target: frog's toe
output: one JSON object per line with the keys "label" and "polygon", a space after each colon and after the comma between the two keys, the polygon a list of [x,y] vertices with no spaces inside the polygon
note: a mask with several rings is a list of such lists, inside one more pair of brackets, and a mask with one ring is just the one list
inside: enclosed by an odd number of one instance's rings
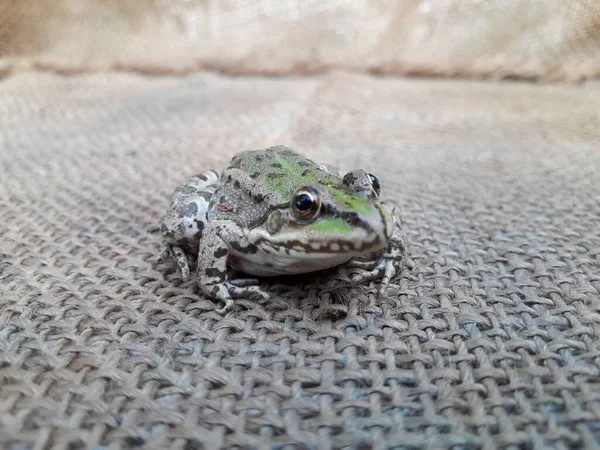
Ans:
{"label": "frog's toe", "polygon": [[181,270],[181,277],[183,281],[187,282],[190,277],[190,271],[187,257],[184,251],[181,247],[170,244],[163,244],[158,254],[154,259],[154,262],[159,263],[165,262],[169,259],[173,260]]}
{"label": "frog's toe", "polygon": [[379,295],[384,295],[386,292],[389,285],[390,280],[395,276],[397,272],[396,261],[394,260],[386,260],[383,270],[383,277],[378,291]]}
{"label": "frog's toe", "polygon": [[259,286],[254,285],[250,286],[238,286],[230,285],[229,291],[232,296],[238,297],[242,297],[250,295],[257,295],[262,297],[265,299],[269,299],[270,295],[262,290]]}
{"label": "frog's toe", "polygon": [[229,283],[224,282],[211,285],[201,285],[201,289],[205,294],[214,299],[223,301],[225,304],[223,308],[215,310],[219,314],[223,313],[229,310],[233,305],[233,301],[230,294],[229,289]]}
{"label": "frog's toe", "polygon": [[181,265],[179,266],[181,270],[181,279],[185,282],[189,281],[190,277],[190,271],[186,261],[185,265]]}
{"label": "frog's toe", "polygon": [[357,274],[352,277],[352,282],[358,284],[373,280],[381,277],[384,269],[384,265],[379,261],[376,266],[372,270],[363,269],[359,269]]}
{"label": "frog's toe", "polygon": [[370,270],[359,269],[357,274],[352,277],[352,283],[360,284],[377,279],[381,279],[380,285],[378,291],[378,295],[383,295],[387,290],[391,279],[395,276],[398,271],[397,266],[397,261],[393,259],[382,259],[376,262],[376,266]]}
{"label": "frog's toe", "polygon": [[230,298],[224,300],[225,304],[222,308],[216,309],[215,312],[219,314],[223,314],[227,312],[233,307],[234,301]]}
{"label": "frog's toe", "polygon": [[181,247],[175,246],[171,246],[170,252],[172,258],[181,270],[181,277],[184,282],[188,281],[190,277],[190,271],[186,254]]}
{"label": "frog's toe", "polygon": [[170,246],[167,244],[163,244],[165,245],[162,245],[157,255],[156,254],[152,260],[152,261],[156,263],[162,263],[166,261],[169,258],[170,254]]}
{"label": "frog's toe", "polygon": [[208,295],[214,298],[225,302],[225,306],[219,310],[216,311],[220,313],[225,312],[231,308],[234,303],[233,298],[251,297],[257,295],[266,299],[270,298],[269,294],[263,291],[260,287],[255,285],[247,286],[238,286],[234,285],[234,281],[230,282],[224,282],[202,287],[204,292]]}

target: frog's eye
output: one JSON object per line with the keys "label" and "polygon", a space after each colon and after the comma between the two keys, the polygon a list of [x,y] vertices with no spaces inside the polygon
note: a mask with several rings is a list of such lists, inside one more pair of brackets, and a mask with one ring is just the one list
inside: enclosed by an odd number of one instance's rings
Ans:
{"label": "frog's eye", "polygon": [[314,189],[308,188],[301,188],[294,193],[291,202],[291,209],[293,214],[297,219],[304,220],[309,220],[316,216],[319,211],[321,203],[318,194]]}
{"label": "frog's eye", "polygon": [[379,197],[381,190],[380,182],[379,181],[377,177],[372,174],[369,173],[368,176],[371,182],[373,189],[378,197]]}

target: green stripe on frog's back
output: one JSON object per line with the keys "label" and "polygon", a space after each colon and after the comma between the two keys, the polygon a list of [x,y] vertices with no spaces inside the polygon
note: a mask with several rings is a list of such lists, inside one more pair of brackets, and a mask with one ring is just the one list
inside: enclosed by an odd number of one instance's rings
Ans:
{"label": "green stripe on frog's back", "polygon": [[251,177],[267,185],[270,192],[275,192],[281,196],[280,201],[288,201],[295,190],[304,185],[316,184],[324,186],[331,194],[334,200],[342,210],[351,211],[370,217],[376,214],[376,210],[368,200],[358,197],[344,191],[339,177],[322,169],[312,161],[284,147],[279,147],[265,151],[254,151],[252,156],[245,159],[242,165],[249,172]]}
{"label": "green stripe on frog's back", "polygon": [[[336,202],[343,206],[343,208],[362,214],[370,218],[377,212],[371,203],[366,199],[352,195],[339,188],[341,184],[340,178],[319,168],[310,160],[300,157],[293,159],[277,156],[278,163],[287,171],[292,175],[294,187],[287,187],[279,191],[285,196],[291,195],[295,189],[305,184],[317,184],[324,185],[328,190]],[[308,168],[304,164],[309,164]]]}
{"label": "green stripe on frog's back", "polygon": [[377,209],[367,199],[353,195],[339,189],[328,189],[337,204],[340,205],[340,210],[343,206],[343,210],[355,212],[366,217],[372,217],[377,213]]}
{"label": "green stripe on frog's back", "polygon": [[[270,187],[280,193],[283,198],[289,198],[296,189],[304,185],[317,184],[327,186],[339,183],[338,177],[323,170],[317,167],[314,162],[302,157],[297,157],[293,159],[288,158],[277,155],[273,164],[273,168],[277,170],[276,175],[270,174],[266,174],[266,181]],[[283,172],[285,177],[276,176]],[[275,167],[278,163],[280,167]]]}
{"label": "green stripe on frog's back", "polygon": [[288,201],[295,190],[304,185],[311,184],[331,185],[340,184],[339,177],[320,169],[315,163],[299,155],[288,150],[274,150],[265,152],[257,152],[249,160],[245,168],[249,173],[251,177],[267,185],[268,189],[272,192],[278,193],[283,201]]}

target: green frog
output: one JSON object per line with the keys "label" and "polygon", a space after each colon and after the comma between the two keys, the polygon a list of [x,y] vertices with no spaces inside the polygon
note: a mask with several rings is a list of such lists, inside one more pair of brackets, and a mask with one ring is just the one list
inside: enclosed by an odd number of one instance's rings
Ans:
{"label": "green frog", "polygon": [[387,289],[390,279],[398,272],[405,249],[405,240],[394,207],[379,199],[381,187],[378,178],[362,170],[354,170],[342,175],[327,166],[317,164],[283,145],[266,149],[245,151],[237,154],[225,170],[210,170],[191,177],[173,193],[169,207],[161,225],[163,244],[157,260],[161,262],[171,258],[179,265],[183,281],[190,278],[190,260],[196,259],[196,279],[202,292],[213,299],[224,301],[224,306],[216,311],[222,314],[231,308],[235,298],[250,296],[269,298],[269,294],[259,288],[256,278],[236,278],[230,269],[253,276],[270,276],[306,273],[346,264],[353,270],[353,282],[359,283],[381,278],[379,294]]}

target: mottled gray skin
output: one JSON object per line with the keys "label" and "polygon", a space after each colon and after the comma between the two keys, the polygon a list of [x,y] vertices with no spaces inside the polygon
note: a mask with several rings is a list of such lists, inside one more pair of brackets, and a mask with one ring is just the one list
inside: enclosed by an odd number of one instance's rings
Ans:
{"label": "mottled gray skin", "polygon": [[[393,207],[379,201],[379,183],[374,177],[361,170],[352,171],[341,177],[331,169],[318,165],[285,147],[279,146],[263,150],[242,152],[233,158],[228,168],[222,172],[211,170],[189,178],[174,193],[161,227],[164,242],[158,260],[173,259],[180,268],[184,280],[189,279],[190,271],[188,257],[196,257],[196,277],[202,291],[211,298],[222,300],[226,305],[217,312],[223,313],[233,305],[233,298],[251,295],[270,296],[258,287],[257,279],[232,279],[228,267],[250,275],[263,276],[304,273],[333,267],[346,263],[356,271],[353,281],[358,282],[381,278],[380,293],[386,291],[390,278],[397,273],[405,248],[405,242]],[[317,212],[307,219],[296,200],[309,188],[313,205],[319,204]]]}

